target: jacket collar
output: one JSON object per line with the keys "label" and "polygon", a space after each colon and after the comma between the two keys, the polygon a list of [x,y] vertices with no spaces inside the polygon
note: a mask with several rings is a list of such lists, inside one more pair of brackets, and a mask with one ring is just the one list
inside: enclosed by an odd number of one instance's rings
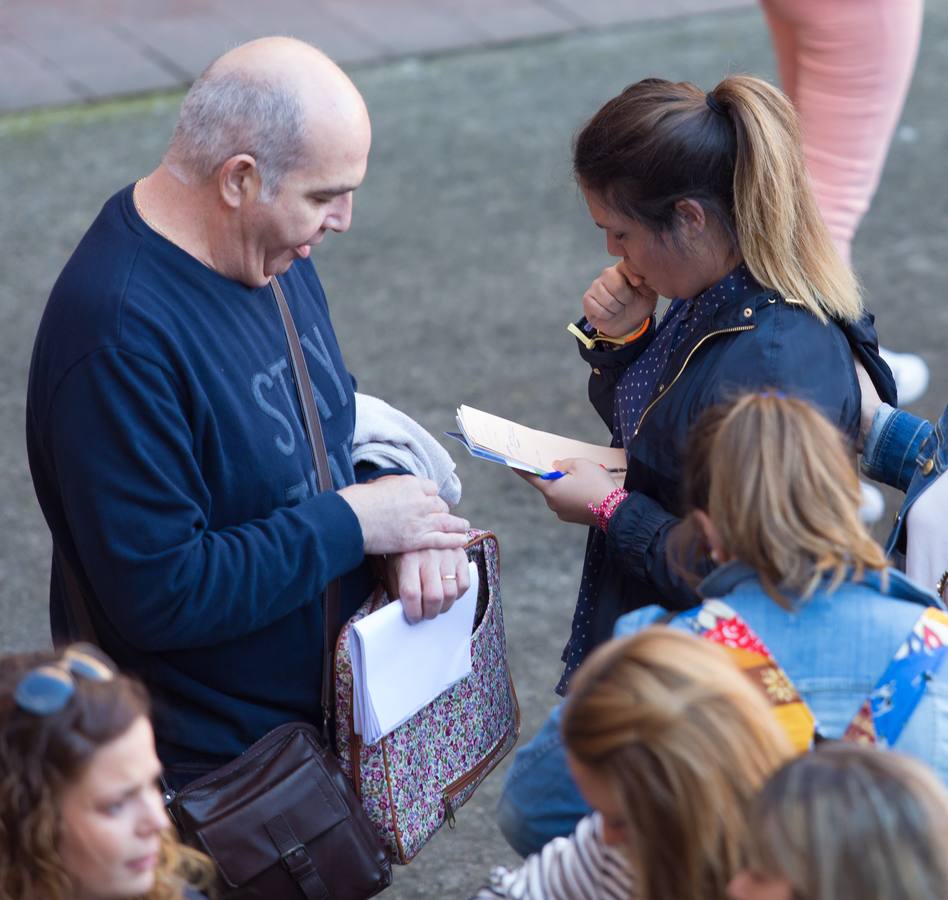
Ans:
{"label": "jacket collar", "polygon": [[[688,301],[696,310],[700,310],[709,320],[708,330],[738,326],[755,325],[756,310],[778,296],[774,291],[763,287],[751,274],[745,262],[741,262],[719,282],[710,286]],[[750,316],[744,311],[748,309],[752,310]]]}
{"label": "jacket collar", "polygon": [[723,279],[686,302],[692,304],[692,315],[697,317],[696,326],[691,337],[673,352],[666,366],[668,371],[678,371],[697,344],[706,339],[708,335],[737,329],[746,330],[756,328],[759,310],[778,301],[779,296],[776,292],[762,287],[750,273],[743,261]]}
{"label": "jacket collar", "polygon": [[[891,568],[886,570],[887,582],[883,588],[881,573],[877,571],[866,571],[859,582],[854,582],[849,576],[846,581],[852,583],[857,583],[893,599],[913,602],[923,606],[935,606],[945,610],[945,605],[935,594],[920,587],[900,572]],[[755,571],[743,562],[732,560],[715,569],[698,584],[697,591],[703,599],[724,598],[740,585],[744,583],[758,580]]]}

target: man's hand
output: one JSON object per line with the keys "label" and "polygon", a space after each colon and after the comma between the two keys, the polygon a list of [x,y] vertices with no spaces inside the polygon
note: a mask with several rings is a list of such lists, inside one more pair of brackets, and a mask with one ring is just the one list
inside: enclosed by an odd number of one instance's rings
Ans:
{"label": "man's hand", "polygon": [[622,261],[614,266],[605,268],[598,278],[594,280],[583,296],[582,302],[584,314],[588,322],[604,334],[613,337],[623,336],[636,330],[655,310],[659,296],[644,284],[643,279],[628,270]]}
{"label": "man's hand", "polygon": [[870,430],[876,412],[882,403],[881,399],[867,371],[858,359],[854,357],[855,368],[861,392],[861,410],[859,434],[856,450],[861,453]]}
{"label": "man's hand", "polygon": [[600,504],[611,491],[620,486],[608,471],[598,464],[587,459],[569,459],[554,461],[557,470],[568,473],[557,480],[546,480],[519,470],[514,471],[542,493],[548,506],[561,521],[592,526],[596,524],[595,517],[588,507],[589,502]]}
{"label": "man's hand", "polygon": [[388,582],[397,588],[397,595],[402,601],[405,615],[409,622],[415,623],[422,618],[432,619],[442,612],[446,612],[469,587],[469,573],[467,556],[463,549],[423,550],[392,555],[387,558]]}
{"label": "man's hand", "polygon": [[434,482],[408,475],[384,476],[370,483],[350,485],[337,492],[350,505],[358,519],[363,533],[364,551],[368,556],[430,549],[450,550],[464,547],[469,523],[465,520],[449,514],[447,505],[437,494],[437,487]]}

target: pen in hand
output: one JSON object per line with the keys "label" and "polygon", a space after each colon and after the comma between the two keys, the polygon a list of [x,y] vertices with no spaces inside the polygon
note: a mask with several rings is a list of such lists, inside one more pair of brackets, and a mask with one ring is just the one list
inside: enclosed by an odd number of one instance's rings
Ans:
{"label": "pen in hand", "polygon": [[[561,471],[554,470],[547,473],[540,475],[541,480],[552,481],[558,479],[569,473]],[[611,474],[618,474],[626,472],[625,468],[613,468],[604,466],[600,464],[600,467]]]}

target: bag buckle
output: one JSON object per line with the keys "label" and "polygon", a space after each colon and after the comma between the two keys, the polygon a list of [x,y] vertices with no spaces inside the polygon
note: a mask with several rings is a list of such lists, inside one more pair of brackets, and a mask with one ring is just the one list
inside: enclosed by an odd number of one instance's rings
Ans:
{"label": "bag buckle", "polygon": [[302,843],[298,843],[281,854],[281,863],[291,876],[297,879],[304,876],[314,869],[312,861],[306,848]]}

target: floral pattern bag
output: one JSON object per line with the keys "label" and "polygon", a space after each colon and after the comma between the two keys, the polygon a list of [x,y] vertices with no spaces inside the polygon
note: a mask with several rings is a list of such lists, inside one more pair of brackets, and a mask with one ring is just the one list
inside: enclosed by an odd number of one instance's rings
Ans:
{"label": "floral pattern bag", "polygon": [[520,732],[520,711],[508,664],[500,591],[498,542],[493,532],[471,531],[467,548],[468,558],[479,566],[480,586],[472,643],[472,672],[374,745],[365,745],[353,729],[353,680],[348,638],[352,624],[390,600],[381,587],[341,629],[336,645],[336,750],[341,767],[352,782],[366,812],[389,851],[393,862],[407,864],[446,820],[453,827],[455,811],[467,801],[484,778],[514,746]]}

